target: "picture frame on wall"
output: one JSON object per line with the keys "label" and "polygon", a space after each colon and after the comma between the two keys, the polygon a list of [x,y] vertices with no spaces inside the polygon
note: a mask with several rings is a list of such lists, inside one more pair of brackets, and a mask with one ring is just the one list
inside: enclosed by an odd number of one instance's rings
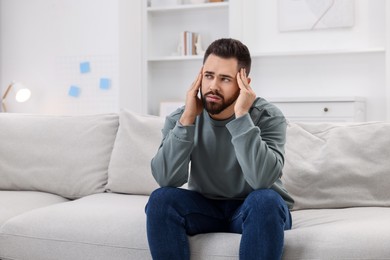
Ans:
{"label": "picture frame on wall", "polygon": [[354,0],[278,0],[278,9],[279,31],[284,32],[295,31],[324,29],[350,27],[354,27],[354,4],[355,6]]}

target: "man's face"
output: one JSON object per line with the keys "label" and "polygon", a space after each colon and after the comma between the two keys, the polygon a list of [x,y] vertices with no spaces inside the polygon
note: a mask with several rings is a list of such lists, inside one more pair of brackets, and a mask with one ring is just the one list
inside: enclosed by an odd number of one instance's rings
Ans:
{"label": "man's face", "polygon": [[240,91],[237,81],[238,64],[236,58],[231,58],[227,59],[211,54],[206,60],[203,67],[203,75],[202,79],[201,90],[203,105],[210,115],[220,115],[218,119],[224,119],[230,117],[234,112],[234,104],[239,95]]}

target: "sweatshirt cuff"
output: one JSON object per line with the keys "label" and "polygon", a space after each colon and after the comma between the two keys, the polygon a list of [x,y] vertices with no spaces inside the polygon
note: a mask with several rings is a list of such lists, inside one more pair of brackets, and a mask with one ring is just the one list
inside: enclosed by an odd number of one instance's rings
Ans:
{"label": "sweatshirt cuff", "polygon": [[240,135],[246,132],[255,126],[249,114],[249,113],[246,114],[233,120],[226,125],[227,128],[232,136],[233,137]]}
{"label": "sweatshirt cuff", "polygon": [[176,125],[173,129],[172,132],[176,138],[180,139],[181,140],[192,142],[194,140],[195,126],[195,125],[184,126],[178,121],[177,121]]}

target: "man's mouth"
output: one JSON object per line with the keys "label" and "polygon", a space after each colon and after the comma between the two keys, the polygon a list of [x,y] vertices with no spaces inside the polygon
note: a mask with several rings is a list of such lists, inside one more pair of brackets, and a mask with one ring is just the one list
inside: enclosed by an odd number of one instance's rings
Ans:
{"label": "man's mouth", "polygon": [[206,96],[206,100],[210,102],[218,102],[222,100],[222,98],[220,96],[212,94],[207,94]]}

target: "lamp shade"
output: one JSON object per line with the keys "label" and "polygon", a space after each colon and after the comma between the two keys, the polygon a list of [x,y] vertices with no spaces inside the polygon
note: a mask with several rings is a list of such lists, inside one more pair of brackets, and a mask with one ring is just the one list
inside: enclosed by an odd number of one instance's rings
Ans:
{"label": "lamp shade", "polygon": [[3,111],[7,113],[6,102],[7,97],[10,97],[20,103],[25,102],[30,99],[31,95],[31,91],[27,88],[21,83],[17,82],[12,82],[7,88],[4,93],[2,97],[2,103]]}

